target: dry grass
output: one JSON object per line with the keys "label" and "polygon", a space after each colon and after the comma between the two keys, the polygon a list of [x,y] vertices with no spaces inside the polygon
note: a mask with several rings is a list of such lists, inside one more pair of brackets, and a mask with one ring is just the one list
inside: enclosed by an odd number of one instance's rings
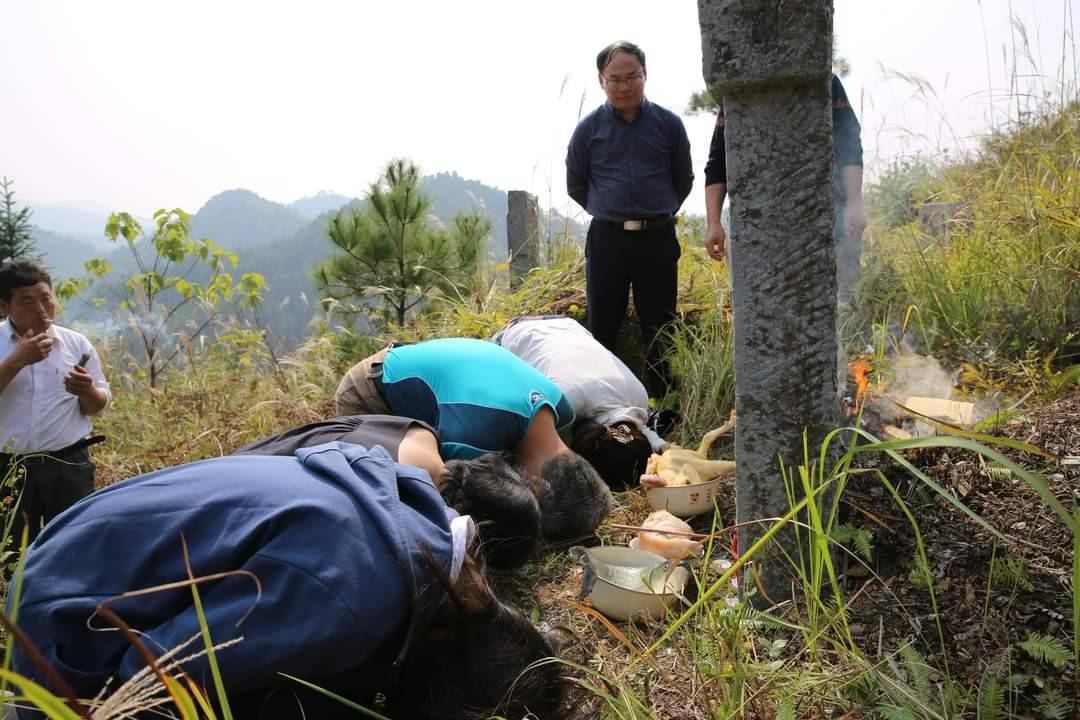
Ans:
{"label": "dry grass", "polygon": [[121,375],[112,377],[114,403],[95,421],[95,431],[106,435],[107,441],[93,450],[100,487],[132,476],[183,463],[228,454],[243,444],[286,429],[333,415],[333,392],[344,369],[334,356],[334,345],[328,337],[312,341],[282,361],[283,369],[276,372],[265,356],[247,357],[246,362],[203,362],[168,373],[160,389],[130,382]]}

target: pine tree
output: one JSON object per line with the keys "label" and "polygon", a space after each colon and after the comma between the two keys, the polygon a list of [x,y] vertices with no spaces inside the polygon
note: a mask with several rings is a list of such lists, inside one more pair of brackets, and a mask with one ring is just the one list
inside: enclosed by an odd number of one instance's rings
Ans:
{"label": "pine tree", "polygon": [[33,211],[27,207],[17,209],[14,197],[13,182],[4,176],[0,182],[0,195],[3,199],[0,203],[0,263],[25,258],[36,258],[36,247],[31,235],[30,217]]}
{"label": "pine tree", "polygon": [[435,296],[455,293],[472,280],[480,264],[482,245],[490,231],[490,225],[470,217],[456,218],[450,231],[435,227],[427,216],[432,202],[422,191],[419,170],[414,164],[400,159],[390,162],[379,179],[371,187],[363,210],[344,210],[331,219],[327,234],[339,253],[316,267],[316,282],[331,299],[341,302],[339,309],[363,313],[378,304],[383,324],[394,322],[400,326],[410,317],[422,311]]}

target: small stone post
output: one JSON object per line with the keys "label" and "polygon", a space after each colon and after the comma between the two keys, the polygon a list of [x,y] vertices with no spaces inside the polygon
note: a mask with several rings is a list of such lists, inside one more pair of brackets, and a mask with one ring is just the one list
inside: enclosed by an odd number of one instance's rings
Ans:
{"label": "small stone post", "polygon": [[525,191],[510,190],[508,194],[507,235],[507,244],[510,257],[511,287],[518,285],[531,269],[538,267],[540,263],[539,209],[537,197]]}
{"label": "small stone post", "polygon": [[[736,511],[739,528],[738,547],[743,552],[761,537],[771,523],[757,524],[752,520],[782,516],[790,509],[779,465],[793,467],[804,463],[803,436],[807,432],[811,460],[817,456],[824,436],[838,425],[836,293],[830,90],[833,0],[698,0],[702,38],[704,78],[714,97],[723,99],[726,122],[727,186],[730,195],[737,425],[736,436]],[[758,605],[790,599],[792,568],[773,542],[754,562],[764,593],[754,599]],[[783,532],[777,539],[796,561],[793,532]],[[744,584],[754,573],[743,573]]]}

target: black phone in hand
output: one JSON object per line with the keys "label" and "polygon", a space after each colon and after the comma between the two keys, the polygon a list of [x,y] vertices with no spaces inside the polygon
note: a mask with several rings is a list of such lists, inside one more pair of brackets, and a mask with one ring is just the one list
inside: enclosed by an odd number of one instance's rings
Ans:
{"label": "black phone in hand", "polygon": [[90,353],[86,352],[88,353],[83,353],[79,360],[77,364],[78,367],[85,369],[86,365],[90,358]]}

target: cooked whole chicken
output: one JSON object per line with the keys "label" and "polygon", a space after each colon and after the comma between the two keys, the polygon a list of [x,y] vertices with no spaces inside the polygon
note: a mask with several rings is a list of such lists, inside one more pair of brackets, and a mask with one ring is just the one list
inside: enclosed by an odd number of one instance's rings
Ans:
{"label": "cooked whole chicken", "polygon": [[639,480],[644,487],[655,487],[690,485],[709,481],[719,477],[729,477],[735,474],[736,462],[727,460],[709,460],[708,455],[709,449],[718,438],[729,432],[735,427],[736,418],[733,410],[728,422],[706,434],[697,450],[682,447],[675,444],[670,445],[660,454],[652,454],[647,463],[646,470]]}

